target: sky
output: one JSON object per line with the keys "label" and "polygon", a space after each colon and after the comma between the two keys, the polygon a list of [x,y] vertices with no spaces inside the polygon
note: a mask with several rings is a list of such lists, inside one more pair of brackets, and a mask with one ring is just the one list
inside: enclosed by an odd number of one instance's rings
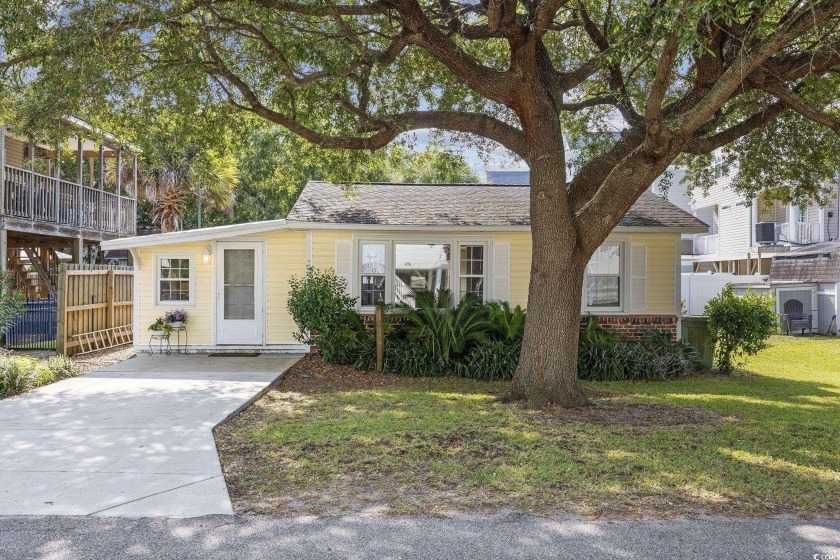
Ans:
{"label": "sky", "polygon": [[486,171],[502,169],[515,170],[527,170],[528,168],[524,161],[513,155],[501,146],[493,144],[492,149],[482,150],[473,145],[450,134],[440,133],[427,129],[423,129],[403,135],[400,139],[405,141],[411,147],[419,151],[430,145],[435,145],[451,152],[458,153],[464,156],[478,177],[486,179]]}

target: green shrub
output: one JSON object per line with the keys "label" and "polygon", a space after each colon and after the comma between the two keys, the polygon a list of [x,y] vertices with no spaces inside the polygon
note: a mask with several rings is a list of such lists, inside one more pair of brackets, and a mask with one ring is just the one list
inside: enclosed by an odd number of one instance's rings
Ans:
{"label": "green shrub", "polygon": [[456,366],[456,373],[461,377],[486,380],[509,380],[513,378],[517,367],[522,343],[511,343],[503,341],[490,341],[476,346],[470,353],[463,362],[459,362]]}
{"label": "green shrub", "polygon": [[6,327],[10,325],[20,316],[26,312],[25,299],[23,293],[13,289],[15,280],[12,273],[4,271],[0,271],[0,334],[5,333]]}
{"label": "green shrub", "polygon": [[46,360],[46,365],[54,374],[56,380],[62,380],[77,376],[81,373],[80,372],[76,364],[68,357],[61,355],[57,355],[51,357]]}
{"label": "green shrub", "polygon": [[30,360],[18,357],[2,357],[0,360],[0,397],[6,397],[18,394],[36,386],[36,382],[33,369],[31,368]]}
{"label": "green shrub", "polygon": [[617,381],[621,380],[642,381],[656,381],[680,377],[692,372],[701,371],[706,368],[698,352],[684,340],[675,340],[671,333],[649,330],[642,341],[621,340],[618,333],[614,330],[598,327],[596,318],[591,316],[581,334],[578,359],[578,374],[581,379],[599,381]]}
{"label": "green shrub", "polygon": [[0,397],[6,397],[19,394],[33,388],[38,387],[75,376],[79,374],[78,368],[70,359],[63,356],[54,356],[44,360],[26,356],[10,356],[0,357]]}
{"label": "green shrub", "polygon": [[723,373],[730,373],[734,367],[742,365],[744,358],[755,354],[767,347],[769,337],[779,331],[778,317],[774,310],[775,302],[774,298],[757,294],[748,289],[744,296],[739,296],[734,293],[732,285],[728,284],[719,295],[707,303],[704,313],[708,318],[708,323],[712,341],[715,345],[715,365]]}
{"label": "green shrub", "polygon": [[343,330],[342,322],[347,316],[347,312],[354,309],[356,299],[347,295],[347,282],[342,278],[337,277],[332,270],[320,271],[309,266],[304,277],[293,276],[290,281],[290,289],[287,307],[299,330],[293,337],[301,343],[322,345],[321,337],[327,338],[331,330]]}
{"label": "green shrub", "polygon": [[606,381],[613,381],[625,379],[627,362],[632,357],[628,355],[628,345],[620,340],[617,332],[610,329],[605,329],[598,326],[596,317],[590,316],[587,323],[580,336],[578,351],[578,377],[585,380]]}
{"label": "green shrub", "polygon": [[416,308],[404,305],[397,308],[402,314],[405,325],[406,339],[420,347],[426,348],[430,354],[430,363],[439,364],[445,371],[454,371],[456,363],[463,360],[475,345],[489,342],[488,333],[492,332],[494,328],[488,317],[487,309],[475,295],[467,294],[457,305],[453,305],[452,293],[442,290],[437,297],[428,293],[417,294],[415,300]]}
{"label": "green shrub", "polygon": [[424,377],[445,375],[451,371],[452,365],[443,361],[435,339],[429,338],[416,340],[404,338],[386,341],[385,369],[390,372],[413,377]]}

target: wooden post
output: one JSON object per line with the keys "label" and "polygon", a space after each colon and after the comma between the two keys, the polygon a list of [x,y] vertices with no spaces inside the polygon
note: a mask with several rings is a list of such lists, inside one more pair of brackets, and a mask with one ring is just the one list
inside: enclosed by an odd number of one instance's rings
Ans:
{"label": "wooden post", "polygon": [[[84,142],[83,138],[80,134],[77,138],[77,190],[77,226],[81,229],[83,222],[83,181],[84,159]],[[75,260],[77,264],[81,262],[81,260]]]}
{"label": "wooden post", "polygon": [[56,352],[60,355],[66,355],[66,329],[67,311],[66,313],[67,304],[66,300],[67,296],[67,265],[63,263],[59,265],[57,299],[57,323]]}
{"label": "wooden post", "polygon": [[30,219],[35,219],[35,174],[34,166],[35,156],[35,142],[30,140],[29,147],[29,166],[28,164],[29,172],[28,184],[29,215]]}
{"label": "wooden post", "polygon": [[115,289],[115,276],[113,267],[109,267],[107,274],[106,295],[106,323],[104,328],[107,329],[113,328],[115,323],[114,319]]}
{"label": "wooden post", "polygon": [[[99,180],[98,189],[101,194],[104,190],[105,176],[105,160],[104,153],[105,149],[104,140],[100,140],[99,151]],[[105,210],[102,208],[104,195],[100,194],[94,204],[94,215],[95,217],[93,226],[98,229],[102,229],[103,216],[105,215]]]}
{"label": "wooden post", "polygon": [[117,205],[117,212],[116,225],[115,229],[118,233],[122,232],[122,206],[121,202],[122,174],[122,148],[119,148],[117,152],[117,168],[116,183]]}
{"label": "wooden post", "polygon": [[385,339],[384,328],[385,318],[384,305],[380,303],[376,306],[375,317],[376,356],[376,370],[380,372],[383,371],[384,365],[384,353]]}
{"label": "wooden post", "polygon": [[8,268],[8,234],[4,224],[5,208],[6,180],[5,175],[6,153],[5,146],[6,126],[0,126],[0,272],[4,273]]}
{"label": "wooden post", "polygon": [[137,200],[139,196],[138,173],[138,157],[135,153],[133,156],[133,189],[134,189],[132,218],[129,227],[129,233],[136,234],[137,210]]}
{"label": "wooden post", "polygon": [[5,216],[5,210],[6,172],[5,168],[6,162],[6,126],[0,126],[0,217]]}
{"label": "wooden post", "polygon": [[55,180],[54,203],[54,219],[57,223],[60,222],[60,212],[61,208],[60,199],[60,184],[61,172],[60,167],[61,145],[59,142],[56,146],[55,157],[55,165],[54,174]]}

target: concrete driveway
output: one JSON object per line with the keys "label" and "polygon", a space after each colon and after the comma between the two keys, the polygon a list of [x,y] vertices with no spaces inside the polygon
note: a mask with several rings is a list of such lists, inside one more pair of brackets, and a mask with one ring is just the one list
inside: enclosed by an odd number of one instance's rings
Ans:
{"label": "concrete driveway", "polygon": [[212,434],[212,428],[268,390],[300,356],[266,354],[256,357],[210,357],[205,355],[141,356],[0,402],[0,515],[84,515],[140,517],[151,516],[187,517],[233,513]]}

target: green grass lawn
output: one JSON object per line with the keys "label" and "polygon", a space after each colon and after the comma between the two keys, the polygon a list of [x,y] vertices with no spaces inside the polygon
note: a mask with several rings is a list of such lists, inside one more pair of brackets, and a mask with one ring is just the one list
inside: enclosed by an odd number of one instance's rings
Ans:
{"label": "green grass lawn", "polygon": [[536,512],[567,512],[596,517],[668,516],[699,511],[732,515],[765,515],[779,513],[840,515],[840,339],[775,337],[772,347],[748,362],[745,372],[729,377],[707,376],[667,382],[587,384],[595,393],[594,406],[585,412],[530,411],[495,400],[505,385],[446,378],[417,380],[368,374],[330,385],[326,375],[300,367],[277,388],[233,421],[217,429],[217,438],[228,483],[239,512],[327,513],[378,508],[400,513],[506,509]]}

